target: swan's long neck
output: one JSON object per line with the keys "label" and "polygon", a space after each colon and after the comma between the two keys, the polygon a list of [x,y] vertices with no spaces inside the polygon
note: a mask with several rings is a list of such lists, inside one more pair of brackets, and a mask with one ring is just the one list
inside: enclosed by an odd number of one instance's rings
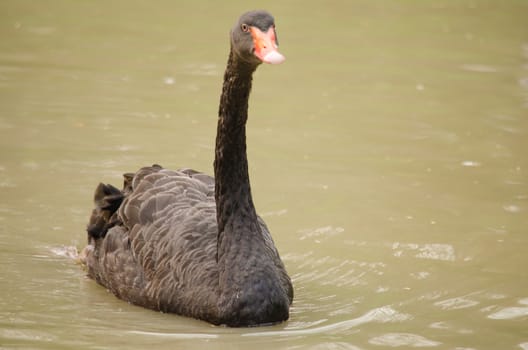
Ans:
{"label": "swan's long neck", "polygon": [[251,195],[246,148],[246,126],[249,93],[251,89],[252,75],[256,67],[235,61],[230,53],[225,75],[220,104],[215,157],[215,193],[218,229],[217,254],[219,286],[217,304],[220,322],[232,325],[260,324],[288,318],[289,300],[282,286],[281,277],[274,260],[278,257],[270,246],[270,238],[264,234],[262,226],[258,219]]}
{"label": "swan's long neck", "polygon": [[[242,62],[238,62],[233,59],[233,54],[230,54],[224,77],[223,87],[220,102],[215,154],[214,170],[215,174],[215,194],[219,235],[219,249],[221,239],[227,229],[230,234],[234,227],[236,217],[244,216],[244,222],[258,222],[252,199],[249,179],[246,149],[246,123],[248,115],[248,102],[252,81],[252,74],[256,67],[248,65]],[[248,229],[242,227],[238,229]]]}

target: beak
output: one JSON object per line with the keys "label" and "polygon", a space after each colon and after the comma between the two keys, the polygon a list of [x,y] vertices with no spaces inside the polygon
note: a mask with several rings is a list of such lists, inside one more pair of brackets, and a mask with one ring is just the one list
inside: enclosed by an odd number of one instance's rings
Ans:
{"label": "beak", "polygon": [[274,27],[272,26],[265,33],[256,27],[250,27],[251,34],[254,42],[254,46],[255,50],[254,55],[258,58],[263,62],[271,64],[278,64],[282,63],[285,59],[285,57],[277,51],[278,46],[276,40],[276,36]]}

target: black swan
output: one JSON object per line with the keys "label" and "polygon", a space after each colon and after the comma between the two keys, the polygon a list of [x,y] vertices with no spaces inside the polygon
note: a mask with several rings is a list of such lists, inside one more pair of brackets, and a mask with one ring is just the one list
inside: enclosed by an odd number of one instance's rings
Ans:
{"label": "black swan", "polygon": [[94,194],[95,206],[87,228],[88,244],[81,254],[81,260],[86,266],[88,275],[123,300],[151,309],[197,318],[217,325],[242,326],[274,324],[288,319],[293,296],[293,287],[266,225],[256,213],[251,194],[246,151],[246,127],[248,103],[253,73],[261,62],[280,63],[285,59],[277,50],[277,40],[273,16],[264,11],[254,11],[243,14],[231,32],[231,48],[225,72],[219,110],[214,167],[214,178],[191,169],[167,170],[158,165],[143,168],[133,174],[125,174],[124,187],[122,191],[110,185],[100,184]]}

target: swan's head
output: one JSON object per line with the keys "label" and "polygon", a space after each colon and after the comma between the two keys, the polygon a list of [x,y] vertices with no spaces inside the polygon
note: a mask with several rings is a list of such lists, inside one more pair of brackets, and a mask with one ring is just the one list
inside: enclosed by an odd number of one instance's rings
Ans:
{"label": "swan's head", "polygon": [[231,31],[231,45],[233,53],[237,56],[237,58],[252,64],[257,65],[263,62],[273,64],[277,64],[282,63],[286,58],[277,51],[278,43],[273,16],[265,11],[251,11],[243,14]]}

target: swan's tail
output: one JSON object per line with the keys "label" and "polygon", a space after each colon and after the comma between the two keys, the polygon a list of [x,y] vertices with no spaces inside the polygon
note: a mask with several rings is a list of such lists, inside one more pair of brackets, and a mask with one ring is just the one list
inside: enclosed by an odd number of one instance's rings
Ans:
{"label": "swan's tail", "polygon": [[92,212],[89,222],[87,226],[88,240],[89,244],[93,243],[99,239],[104,238],[109,229],[117,225],[121,225],[122,223],[118,216],[118,210],[123,202],[124,198],[132,192],[133,184],[134,181],[139,182],[145,176],[153,172],[157,172],[163,168],[159,165],[155,164],[150,167],[145,167],[141,169],[136,173],[128,173],[124,174],[124,182],[123,191],[109,184],[100,183],[95,190],[94,199],[95,207]]}
{"label": "swan's tail", "polygon": [[[88,238],[88,243],[92,243],[93,241],[104,237],[109,229],[114,226],[120,224],[119,219],[117,215],[117,211],[123,201],[125,195],[122,191],[111,185],[100,183],[95,191],[94,197],[95,207],[92,212],[87,228]],[[127,176],[125,174],[125,191],[126,189]]]}

